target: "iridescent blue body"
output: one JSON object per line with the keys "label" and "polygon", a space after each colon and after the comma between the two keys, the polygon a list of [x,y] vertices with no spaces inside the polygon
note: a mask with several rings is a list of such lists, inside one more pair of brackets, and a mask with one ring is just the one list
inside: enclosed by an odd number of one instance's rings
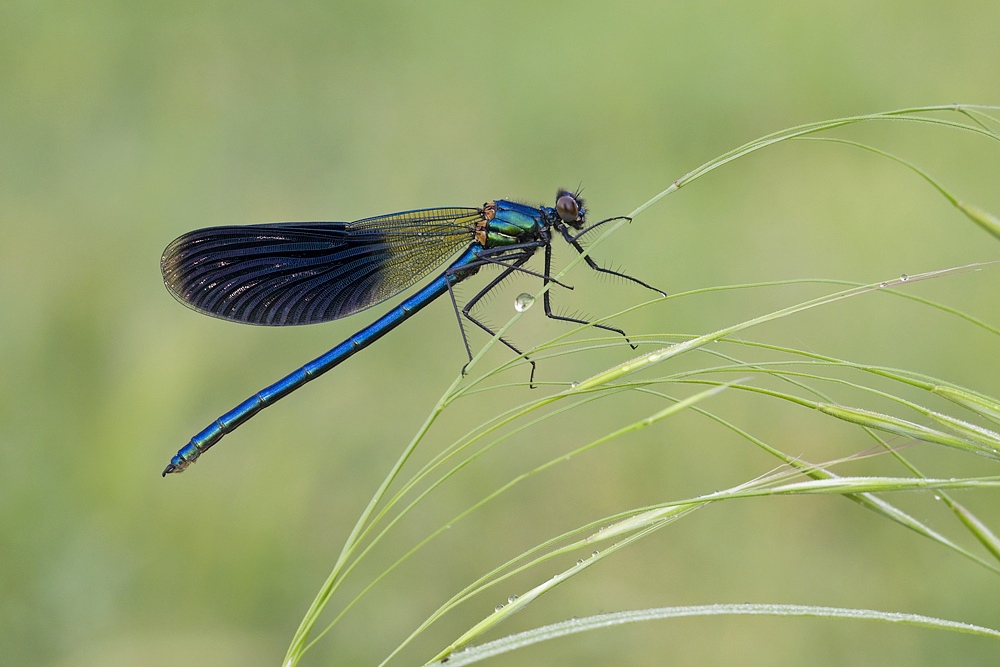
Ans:
{"label": "iridescent blue body", "polygon": [[468,313],[474,302],[513,271],[531,272],[521,266],[540,248],[546,248],[545,282],[549,282],[550,243],[554,229],[579,250],[577,239],[583,230],[585,211],[580,196],[560,190],[555,208],[530,206],[505,200],[490,201],[481,208],[436,208],[398,213],[351,222],[282,223],[201,229],[184,235],[167,246],[160,264],[167,289],[184,304],[206,314],[243,323],[281,326],[314,323],[340,318],[376,304],[404,290],[463,247],[464,251],[437,277],[385,315],[313,361],[252,396],[199,432],[172,458],[162,475],[182,471],[224,436],[265,408],[374,342],[486,264],[497,265],[505,270],[462,309],[462,315],[482,328],[490,331]]}
{"label": "iridescent blue body", "polygon": [[[257,393],[217,419],[210,425],[197,434],[173,456],[163,475],[174,472],[180,472],[227,434],[271,404],[331,369],[377,340],[447,291],[449,281],[453,284],[461,279],[462,273],[443,274],[372,324],[359,331],[329,351]],[[476,260],[477,253],[483,248],[475,242],[449,269],[455,270]]]}

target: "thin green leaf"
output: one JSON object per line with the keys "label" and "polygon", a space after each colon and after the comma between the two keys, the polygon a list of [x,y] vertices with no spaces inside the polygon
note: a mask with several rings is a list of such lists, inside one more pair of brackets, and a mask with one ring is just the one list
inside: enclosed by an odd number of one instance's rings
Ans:
{"label": "thin green leaf", "polygon": [[1000,639],[1000,631],[987,627],[921,615],[862,609],[780,604],[752,604],[746,603],[656,608],[603,614],[561,622],[506,637],[451,655],[448,661],[449,667],[459,667],[542,642],[579,633],[631,623],[686,617],[731,616],[766,616],[785,617],[794,616],[832,619],[839,618],[885,622]]}
{"label": "thin green leaf", "polygon": [[849,422],[919,440],[947,446],[972,452],[996,460],[1000,460],[1000,450],[959,436],[952,435],[896,417],[858,408],[827,404],[821,404],[818,409],[826,414]]}

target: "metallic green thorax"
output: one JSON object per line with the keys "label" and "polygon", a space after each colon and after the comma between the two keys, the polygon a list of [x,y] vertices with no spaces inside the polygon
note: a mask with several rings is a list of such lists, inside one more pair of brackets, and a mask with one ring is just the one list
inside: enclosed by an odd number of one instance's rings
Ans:
{"label": "metallic green thorax", "polygon": [[[491,211],[489,203],[484,211],[488,217],[484,242],[480,240],[486,248],[508,246],[538,238],[540,229],[545,226],[542,219],[543,215],[542,211],[538,208],[503,200],[496,200],[493,204]],[[488,219],[492,211],[493,217]]]}

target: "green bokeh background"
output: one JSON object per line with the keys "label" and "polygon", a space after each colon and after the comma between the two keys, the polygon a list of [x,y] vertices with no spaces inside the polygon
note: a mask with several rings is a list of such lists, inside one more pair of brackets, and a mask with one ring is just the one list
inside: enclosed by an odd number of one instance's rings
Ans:
{"label": "green bokeh background", "polygon": [[[363,326],[373,313],[316,327],[282,330],[238,326],[195,314],[171,300],[160,282],[158,256],[170,239],[194,227],[282,220],[347,219],[430,205],[473,206],[496,196],[550,204],[556,187],[583,184],[594,216],[625,214],[693,167],[749,139],[796,123],[914,105],[1000,101],[1000,3],[984,2],[332,2],[14,2],[0,4],[0,547],[0,665],[275,665],[373,489],[465,360],[448,302],[441,300],[379,344],[247,425],[186,474],[162,480],[158,473],[174,451],[212,418]],[[656,205],[599,248],[597,256],[671,292],[719,284],[804,276],[872,281],[997,257],[997,244],[899,165],[840,146],[798,142],[735,163]],[[515,618],[508,631],[602,611],[680,604],[753,601],[870,607],[1000,626],[997,577],[841,499],[750,501],[701,512],[587,573]],[[775,462],[696,416],[685,416],[560,467],[468,519],[388,579],[307,657],[306,664],[374,664],[443,600],[484,571],[551,534],[622,509],[722,488],[768,471]],[[999,652],[995,642],[925,630],[843,621],[771,619],[688,619],[609,630],[530,649],[490,664],[990,664]],[[919,307],[872,295],[749,333],[752,338],[935,374],[995,395],[1000,389],[996,339]],[[394,534],[354,582],[365,581],[428,531],[525,468],[658,408],[640,400],[536,429],[447,486]],[[983,139],[900,122],[851,134],[914,159],[972,203],[999,211],[1000,151]],[[785,450],[818,461],[869,446],[855,430],[744,397],[719,402],[726,415]],[[806,288],[757,291],[669,302],[622,320],[628,331],[700,333],[815,295]],[[996,268],[912,288],[998,324]],[[495,603],[568,566],[562,562],[467,605],[429,632],[399,664],[418,661],[490,612]],[[650,297],[642,289],[575,271],[575,292],[558,294],[563,310],[601,316]],[[623,348],[539,365],[541,381],[577,380],[630,354]],[[418,459],[490,414],[487,398],[458,405]],[[529,346],[565,330],[534,309],[517,325],[514,340]],[[987,462],[917,453],[930,470],[993,474]],[[515,281],[483,310],[492,323],[506,322],[522,283]],[[908,509],[944,531],[954,526],[929,500],[912,499]],[[1000,521],[994,494],[961,496],[986,520]],[[531,398],[521,386],[486,397],[504,406]]]}

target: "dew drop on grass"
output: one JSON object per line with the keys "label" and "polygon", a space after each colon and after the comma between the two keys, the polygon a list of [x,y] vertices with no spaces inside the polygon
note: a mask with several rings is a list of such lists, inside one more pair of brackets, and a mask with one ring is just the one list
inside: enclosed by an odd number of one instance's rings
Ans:
{"label": "dew drop on grass", "polygon": [[595,550],[591,555],[592,557],[596,557],[599,555],[599,551],[597,551]]}
{"label": "dew drop on grass", "polygon": [[585,562],[584,561],[583,559],[579,559],[577,562],[577,565],[581,565]]}
{"label": "dew drop on grass", "polygon": [[900,275],[900,281],[901,281],[905,282],[909,280],[909,275],[905,273],[904,273]]}
{"label": "dew drop on grass", "polygon": [[501,611],[504,607],[505,606],[501,603],[496,605],[495,610],[497,612]]}
{"label": "dew drop on grass", "polygon": [[508,597],[508,603],[512,603],[515,602],[518,598],[517,594],[513,594]]}
{"label": "dew drop on grass", "polygon": [[881,282],[880,285],[881,288],[885,288],[889,286],[889,283],[887,282]]}
{"label": "dew drop on grass", "polygon": [[514,305],[516,311],[523,312],[530,308],[533,304],[535,300],[533,295],[527,293],[523,293],[515,298]]}

